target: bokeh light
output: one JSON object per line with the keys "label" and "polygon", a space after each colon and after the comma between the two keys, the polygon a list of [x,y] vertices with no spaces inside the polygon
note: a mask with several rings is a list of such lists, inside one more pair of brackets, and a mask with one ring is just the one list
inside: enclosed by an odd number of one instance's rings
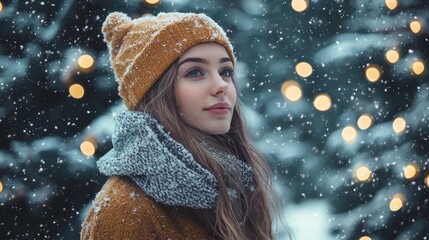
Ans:
{"label": "bokeh light", "polygon": [[3,184],[0,180],[0,192],[4,191],[3,190]]}
{"label": "bokeh light", "polygon": [[360,116],[357,122],[358,127],[362,130],[365,130],[372,126],[373,122],[373,118],[372,115],[368,114],[364,114]]}
{"label": "bokeh light", "polygon": [[400,210],[403,206],[404,199],[402,195],[403,194],[397,193],[392,198],[390,202],[389,207],[391,211],[396,211]]}
{"label": "bokeh light", "polygon": [[301,99],[302,95],[302,92],[301,87],[298,82],[297,82],[293,80],[288,80],[283,83],[281,89],[282,94],[286,99],[290,101],[295,102]]}
{"label": "bokeh light", "polygon": [[0,3],[0,14],[3,8],[3,6],[1,2]]}
{"label": "bokeh light", "polygon": [[370,169],[366,166],[361,166],[357,168],[355,172],[355,178],[360,182],[365,182],[369,180],[371,176],[372,173]]}
{"label": "bokeh light", "polygon": [[83,154],[87,156],[93,156],[95,152],[95,146],[91,141],[85,140],[87,141],[82,142],[80,146],[80,149]]}
{"label": "bokeh light", "polygon": [[425,66],[423,61],[419,60],[412,62],[411,68],[412,72],[417,75],[421,75],[425,70]]}
{"label": "bokeh light", "polygon": [[396,0],[385,0],[385,3],[388,9],[389,8],[391,10],[392,10],[396,9],[398,5],[398,1]]}
{"label": "bokeh light", "polygon": [[404,169],[404,175],[406,179],[413,179],[418,175],[419,169],[417,165],[412,163],[410,164],[408,164]]}
{"label": "bokeh light", "polygon": [[312,74],[313,70],[312,66],[309,63],[305,62],[299,62],[295,67],[295,69],[298,75],[305,78],[306,77],[310,76]]}
{"label": "bokeh light", "polygon": [[309,4],[308,0],[292,0],[291,5],[294,11],[298,12],[302,12],[306,10],[308,8]]}
{"label": "bokeh light", "polygon": [[347,126],[342,131],[342,135],[341,133],[343,140],[347,143],[352,143],[357,139],[358,133],[354,126]]}
{"label": "bokeh light", "polygon": [[71,85],[69,88],[69,93],[73,98],[77,99],[81,99],[84,95],[85,91],[83,87],[79,84],[76,83],[76,84]]}
{"label": "bokeh light", "polygon": [[358,239],[360,240],[371,240],[371,238],[367,236],[363,236]]}
{"label": "bokeh light", "polygon": [[78,64],[81,69],[82,70],[86,70],[91,69],[94,63],[94,60],[92,56],[88,54],[83,54],[85,55],[80,56],[78,60]]}
{"label": "bokeh light", "polygon": [[371,82],[376,82],[381,78],[382,72],[381,67],[373,64],[374,65],[370,65],[367,67],[365,72],[367,80]]}
{"label": "bokeh light", "polygon": [[157,5],[161,3],[161,0],[144,0],[144,3],[149,6],[153,6]]}
{"label": "bokeh light", "polygon": [[316,96],[313,102],[314,107],[318,110],[321,111],[326,111],[330,109],[332,105],[332,102],[330,96],[327,94],[320,94]]}
{"label": "bokeh light", "polygon": [[393,49],[391,49],[386,52],[385,56],[388,62],[394,64],[392,63],[396,63],[399,60],[400,56],[399,52],[397,50]]}
{"label": "bokeh light", "polygon": [[392,126],[394,131],[399,134],[400,133],[401,133],[405,130],[406,126],[406,122],[404,118],[400,117],[397,118],[393,121]]}
{"label": "bokeh light", "polygon": [[415,21],[411,21],[409,25],[410,28],[412,32],[416,34],[420,32],[422,28],[421,23],[417,20],[413,20]]}

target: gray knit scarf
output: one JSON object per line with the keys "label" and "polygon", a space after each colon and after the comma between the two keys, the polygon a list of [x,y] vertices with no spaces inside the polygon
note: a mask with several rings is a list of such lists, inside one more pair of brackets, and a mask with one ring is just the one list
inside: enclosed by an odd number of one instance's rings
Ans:
{"label": "gray knit scarf", "polygon": [[[196,162],[188,150],[181,144],[170,137],[156,119],[145,113],[141,112],[122,111],[115,118],[115,128],[112,138],[113,148],[98,161],[97,165],[101,173],[108,176],[118,175],[123,176],[129,176],[142,190],[156,201],[163,204],[196,208],[214,208],[218,194],[218,186],[217,181],[213,174]],[[229,164],[239,170],[242,183],[248,191],[252,191],[254,183],[252,170],[248,164],[232,156],[216,150],[215,156],[227,169]],[[228,188],[228,193],[235,192]]]}

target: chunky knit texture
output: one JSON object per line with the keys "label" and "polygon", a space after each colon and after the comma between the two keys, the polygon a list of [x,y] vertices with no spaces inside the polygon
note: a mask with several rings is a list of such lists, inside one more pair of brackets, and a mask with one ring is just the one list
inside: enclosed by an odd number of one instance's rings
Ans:
{"label": "chunky knit texture", "polygon": [[119,83],[119,93],[129,110],[135,110],[143,97],[149,89],[162,75],[167,68],[187,50],[193,46],[201,43],[212,42],[220,44],[224,46],[234,65],[235,63],[235,58],[232,47],[225,33],[221,27],[209,17],[203,14],[185,13],[160,13],[156,16],[145,16],[133,20],[123,13],[118,12],[114,12],[108,15],[102,27],[102,31],[104,35],[104,41],[106,42],[110,52],[110,59],[115,75],[116,79]]}
{"label": "chunky knit texture", "polygon": [[[129,176],[145,193],[153,198],[156,202],[173,206],[181,206],[195,208],[214,208],[218,195],[217,181],[213,174],[198,164],[184,146],[173,139],[163,129],[156,119],[145,113],[141,112],[124,111],[117,114],[115,120],[116,124],[112,140],[113,148],[97,162],[98,167],[101,172],[108,176],[118,175],[123,176]],[[236,169],[240,180],[249,191],[253,191],[253,176],[250,166],[246,163],[230,155],[211,149],[217,160],[229,171]],[[234,190],[229,189],[230,197],[234,198]]]}

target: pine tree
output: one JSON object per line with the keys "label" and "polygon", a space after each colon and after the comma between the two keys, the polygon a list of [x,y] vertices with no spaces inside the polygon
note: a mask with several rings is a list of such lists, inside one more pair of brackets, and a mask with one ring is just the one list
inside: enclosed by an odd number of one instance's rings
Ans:
{"label": "pine tree", "polygon": [[[428,51],[428,35],[424,25],[427,21],[428,2],[422,1],[399,2],[399,6],[393,6],[396,1],[361,1],[313,2],[300,16],[288,16],[296,21],[297,25],[283,24],[290,38],[295,39],[294,43],[280,45],[294,49],[279,54],[289,53],[287,59],[293,60],[281,62],[275,58],[264,69],[278,65],[280,71],[273,70],[272,75],[282,73],[283,77],[294,81],[277,81],[277,87],[286,99],[282,101],[280,96],[267,93],[258,110],[263,116],[255,130],[260,129],[259,146],[271,155],[287,199],[298,202],[309,198],[325,198],[331,203],[332,231],[335,237],[341,239],[423,239],[428,236],[428,176],[428,85],[425,80],[428,75],[426,71]],[[279,7],[280,14],[275,22],[288,22],[287,11]],[[318,34],[312,28],[315,24],[318,28]],[[306,5],[308,1],[295,1]],[[277,33],[286,31],[280,28]]]}
{"label": "pine tree", "polygon": [[[87,145],[98,145],[95,155],[105,152],[110,148],[110,134],[111,122],[103,121],[102,114],[108,114],[113,103],[118,99],[116,82],[110,72],[105,46],[102,41],[101,24],[108,12],[128,8],[129,5],[121,2],[111,3],[66,0],[62,1],[3,1],[0,16],[1,27],[0,50],[0,137],[0,169],[1,239],[79,238],[82,208],[94,198],[94,193],[99,190],[103,177],[96,172],[94,159],[86,157],[81,151]],[[75,92],[74,88],[84,89],[85,95]]]}

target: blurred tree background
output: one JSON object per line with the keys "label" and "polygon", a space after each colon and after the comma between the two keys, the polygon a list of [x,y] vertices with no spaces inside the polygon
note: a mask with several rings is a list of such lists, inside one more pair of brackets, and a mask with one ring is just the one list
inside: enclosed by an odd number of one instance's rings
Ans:
{"label": "blurred tree background", "polygon": [[[310,200],[319,200],[329,205],[329,239],[429,239],[429,223],[429,84],[428,79],[429,33],[429,2],[425,0],[360,0],[350,1],[290,0],[286,1],[248,0],[195,0],[136,0],[114,1],[86,0],[40,1],[28,0],[12,1],[0,0],[0,239],[77,239],[85,213],[105,180],[95,167],[95,161],[110,149],[114,113],[125,107],[120,101],[106,46],[102,39],[101,26],[108,13],[121,10],[134,18],[147,14],[175,11],[207,13],[225,29],[233,43],[238,60],[237,79],[248,122],[255,144],[268,158],[276,176],[277,189],[286,206],[290,204],[298,206]],[[311,214],[301,221],[312,222]],[[285,238],[280,231],[279,239]]]}

